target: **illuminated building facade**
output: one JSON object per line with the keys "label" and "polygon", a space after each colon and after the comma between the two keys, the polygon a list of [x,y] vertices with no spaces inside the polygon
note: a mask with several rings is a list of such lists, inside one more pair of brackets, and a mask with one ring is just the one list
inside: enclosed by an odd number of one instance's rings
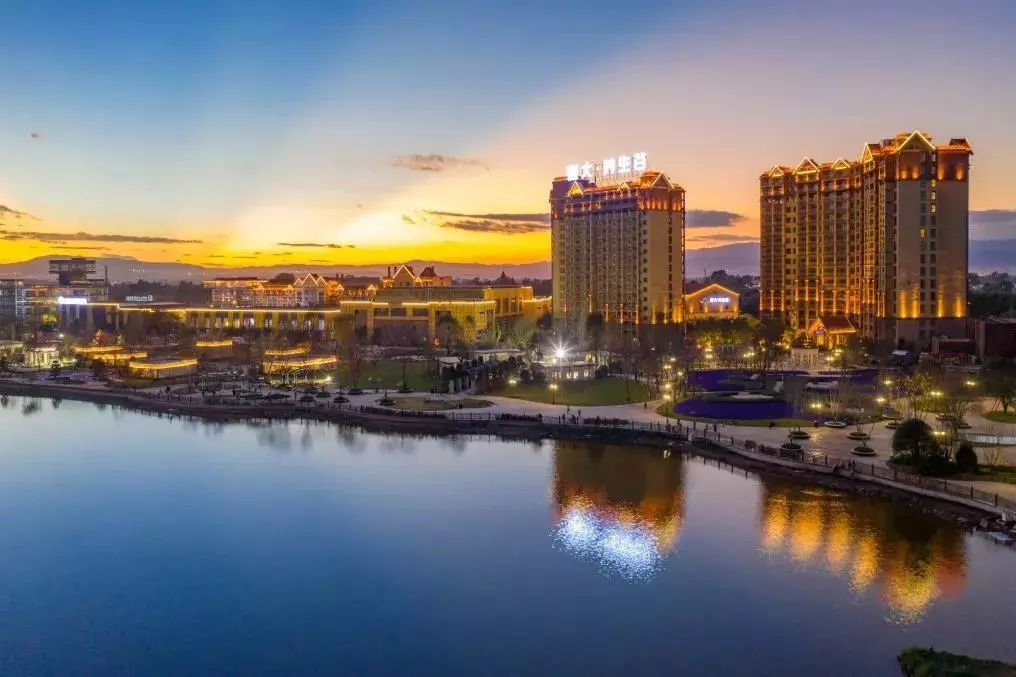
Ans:
{"label": "illuminated building facade", "polygon": [[393,272],[392,266],[388,268],[387,275],[381,279],[381,288],[406,287],[450,287],[453,283],[453,278],[449,276],[440,276],[436,274],[435,269],[431,266],[427,266],[417,275],[411,266],[403,264],[396,267]]}
{"label": "illuminated building facade", "polygon": [[507,324],[522,317],[535,322],[551,309],[551,298],[534,296],[532,287],[520,285],[462,286],[464,285],[425,287],[385,287],[371,300],[344,300],[340,306],[353,314],[355,326],[364,326],[370,336],[378,331],[381,342],[395,344],[415,344],[424,340],[442,342],[448,339],[451,331],[457,331],[464,340],[475,341],[491,329],[495,323]]}
{"label": "illuminated building facade", "polygon": [[644,171],[618,183],[599,185],[591,178],[555,178],[550,194],[552,250],[553,313],[555,320],[571,327],[582,327],[588,314],[599,311],[607,322],[631,324],[678,323],[684,318],[685,191],[660,172]]}
{"label": "illuminated building facade", "polygon": [[205,280],[202,284],[211,291],[213,306],[228,308],[311,308],[336,304],[345,291],[338,278],[328,278],[312,273],[299,277],[283,273],[269,280],[252,277],[224,277]]}
{"label": "illuminated building facade", "polygon": [[[962,137],[937,146],[927,134],[917,131],[865,145],[859,160],[819,164],[806,157],[796,168],[777,166],[760,176],[761,227],[760,266],[760,310],[763,317],[782,317],[797,335],[807,335],[820,345],[835,345],[851,335],[925,348],[935,333],[963,336],[965,328],[968,257],[968,222],[970,146]],[[845,318],[853,331],[825,334],[823,327],[843,324],[831,318]]]}
{"label": "illuminated building facade", "polygon": [[724,318],[729,319],[739,317],[739,293],[717,283],[710,283],[685,295],[685,316],[688,321],[713,318]]}
{"label": "illuminated building facade", "polygon": [[20,320],[24,320],[26,316],[26,310],[27,306],[26,301],[25,288],[23,280],[17,279],[0,279],[0,318]]}

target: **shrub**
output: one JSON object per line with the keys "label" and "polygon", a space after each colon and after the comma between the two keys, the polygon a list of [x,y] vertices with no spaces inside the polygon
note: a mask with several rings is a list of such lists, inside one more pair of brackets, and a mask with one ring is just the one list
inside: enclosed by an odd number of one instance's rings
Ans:
{"label": "shrub", "polygon": [[941,450],[929,425],[920,419],[909,419],[901,423],[894,433],[892,440],[893,451],[899,454],[908,454],[918,464],[923,457],[932,457],[941,456]]}
{"label": "shrub", "polygon": [[969,442],[965,441],[959,445],[955,454],[955,461],[958,467],[961,472],[976,472],[978,468],[978,457],[972,445]]}
{"label": "shrub", "polygon": [[606,365],[601,365],[596,368],[594,375],[596,379],[602,379],[608,376],[609,370]]}

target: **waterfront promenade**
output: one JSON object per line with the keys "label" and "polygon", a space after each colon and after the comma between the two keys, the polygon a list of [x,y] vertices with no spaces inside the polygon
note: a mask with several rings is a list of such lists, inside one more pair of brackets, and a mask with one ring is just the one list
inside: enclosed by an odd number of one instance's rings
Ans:
{"label": "waterfront promenade", "polygon": [[[179,395],[160,388],[111,390],[103,383],[64,384],[24,379],[0,379],[0,393],[72,398],[103,402],[144,410],[221,419],[270,418],[302,418],[358,424],[394,432],[485,433],[531,436],[621,437],[633,441],[670,441],[706,440],[755,463],[825,474],[856,464],[861,471],[856,479],[878,482],[895,489],[907,491],[907,486],[884,481],[894,473],[886,466],[892,433],[882,427],[872,434],[872,444],[880,453],[874,458],[854,459],[849,452],[856,443],[846,438],[847,429],[807,428],[814,436],[806,442],[803,461],[778,457],[778,446],[786,440],[787,429],[684,422],[657,414],[656,409],[662,402],[590,407],[577,407],[540,403],[502,397],[483,397],[491,405],[424,413],[406,412],[377,405],[381,394],[375,392],[349,396],[349,403],[335,404],[329,398],[301,404],[290,392],[276,404],[256,403],[222,395],[214,403],[197,394]],[[997,506],[1016,512],[1016,486],[1000,483],[950,481],[939,490],[914,477],[917,493],[995,512]],[[436,396],[452,403],[466,396]],[[975,504],[964,499],[979,496]]]}

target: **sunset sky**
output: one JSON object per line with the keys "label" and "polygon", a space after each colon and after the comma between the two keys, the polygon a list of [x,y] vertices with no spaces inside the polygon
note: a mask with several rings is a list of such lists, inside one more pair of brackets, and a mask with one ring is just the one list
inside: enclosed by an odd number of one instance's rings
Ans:
{"label": "sunset sky", "polygon": [[1016,2],[990,2],[558,2],[470,3],[179,2],[5,2],[0,57],[0,263],[56,252],[225,265],[300,263],[363,264],[416,259],[501,263],[541,261],[550,258],[546,216],[549,182],[571,162],[645,150],[651,168],[664,171],[688,190],[689,248],[754,240],[758,234],[757,175],[774,164],[796,164],[805,154],[824,161],[858,156],[863,143],[920,127],[939,139],[966,136],[974,147],[971,189],[973,238],[1016,237],[1016,39]]}

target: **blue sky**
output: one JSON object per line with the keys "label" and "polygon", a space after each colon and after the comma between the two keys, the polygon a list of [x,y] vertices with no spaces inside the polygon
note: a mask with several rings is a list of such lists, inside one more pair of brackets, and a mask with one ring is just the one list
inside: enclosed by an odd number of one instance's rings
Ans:
{"label": "blue sky", "polygon": [[[438,210],[472,213],[545,211],[547,184],[571,160],[642,150],[689,191],[689,206],[742,216],[698,237],[753,235],[758,172],[773,164],[797,162],[804,153],[825,160],[856,155],[862,143],[919,127],[938,137],[967,136],[975,146],[973,207],[1013,210],[1011,161],[1016,145],[1010,126],[1016,91],[1014,82],[1016,2],[729,2],[709,3],[328,3],[324,2],[22,3],[0,9],[6,35],[0,45],[0,153],[9,160],[0,170],[0,203],[39,216],[39,230],[109,232],[202,239],[201,246],[157,252],[170,257],[263,251],[277,232],[355,244],[358,250],[326,252],[337,261],[400,255],[417,244],[464,257],[495,241],[426,221],[418,212]],[[534,260],[546,246],[546,234],[528,233],[496,240],[506,260]],[[439,171],[413,171],[399,158],[434,154],[450,159]]]}

